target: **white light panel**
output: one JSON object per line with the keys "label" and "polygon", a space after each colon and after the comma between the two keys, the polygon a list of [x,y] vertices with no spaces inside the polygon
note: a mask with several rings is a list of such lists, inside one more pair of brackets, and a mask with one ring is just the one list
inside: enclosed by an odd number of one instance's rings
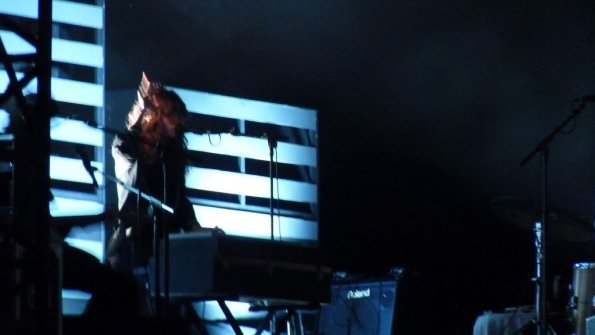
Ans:
{"label": "white light panel", "polygon": [[[186,185],[190,188],[224,193],[235,194],[264,198],[270,198],[270,178],[261,176],[210,169],[191,167],[188,172],[187,176]],[[277,199],[300,202],[317,203],[317,185],[303,182],[273,178],[273,196]]]}
{"label": "white light panel", "polygon": [[[230,235],[244,236],[253,238],[270,239],[271,233],[271,216],[268,214],[212,207],[210,206],[194,205],[197,218],[203,227],[212,228],[216,227],[220,228]],[[279,217],[275,215],[273,218],[273,232],[274,236],[283,238],[289,240],[301,240],[318,241],[318,223],[315,221],[297,218],[287,217]]]}
{"label": "white light panel", "polygon": [[[85,4],[75,2],[54,0],[52,4],[53,21],[59,23],[63,23],[98,29],[103,29],[103,8],[100,6]],[[38,17],[38,0],[2,0],[0,3],[0,13],[34,19]]]}
{"label": "white light panel", "polygon": [[[102,68],[104,64],[103,46],[75,41],[53,38],[52,41],[52,60],[55,61],[98,68]],[[30,54],[36,51],[33,46],[16,34],[10,31],[0,30],[0,36],[4,44],[8,54]]]}
{"label": "white light panel", "polygon": [[[83,106],[82,109],[90,110],[96,115],[101,115],[103,106],[103,76],[100,72],[104,65],[103,31],[104,11],[103,5],[85,4],[73,1],[53,0],[52,7],[54,35],[62,38],[52,38],[51,61],[75,65],[74,70],[57,68],[52,69],[51,87],[52,99],[61,102]],[[92,181],[91,177],[85,169],[81,160],[74,153],[74,145],[79,144],[99,148],[104,146],[104,135],[97,129],[91,128],[82,122],[55,117],[50,121],[50,136],[52,140],[72,144],[72,152],[67,152],[68,145],[57,146],[61,152],[52,152],[49,158],[50,168],[49,172],[52,183],[56,181],[72,183],[91,185]],[[55,216],[82,216],[98,214],[104,212],[103,189],[103,175],[99,171],[94,175],[101,187],[94,193],[73,191],[68,189],[57,188],[50,190],[55,198],[49,203],[50,215]],[[18,17],[31,21],[36,20],[38,15],[38,0],[0,0],[0,13]],[[0,37],[9,55],[36,54],[35,47],[11,31],[0,30]],[[103,241],[91,240],[70,235],[67,242],[90,253],[99,259],[103,259]],[[68,30],[81,29],[96,30],[87,41],[74,40],[68,39]],[[77,78],[80,67],[87,67],[97,72],[97,80]],[[0,69],[0,91],[5,92],[9,81],[6,71]],[[37,80],[35,77],[23,90],[24,95],[37,93]],[[91,165],[103,172],[103,155],[98,154],[98,161],[92,161]],[[23,73],[16,73],[18,79],[23,78]],[[31,35],[36,35],[36,31],[30,30]],[[98,124],[98,120],[88,120]]]}
{"label": "white light panel", "polygon": [[[309,179],[297,180],[274,176],[271,195],[271,177],[245,172],[246,159],[270,162],[271,154],[268,139],[228,133],[195,133],[190,128],[186,135],[189,150],[194,151],[199,157],[202,152],[237,159],[237,166],[211,168],[207,159],[200,167],[193,166],[188,169],[186,185],[190,189],[238,196],[239,203],[231,203],[225,208],[225,201],[216,202],[218,207],[207,206],[208,200],[194,208],[200,223],[207,227],[219,227],[229,234],[235,235],[269,239],[271,235],[271,221],[270,212],[265,207],[258,210],[249,206],[244,206],[245,197],[252,197],[266,200],[270,199],[302,204],[312,204],[293,211],[298,212],[304,208],[310,208],[311,212],[303,214],[310,219],[302,219],[298,214],[276,215],[273,219],[273,233],[276,240],[303,240],[316,241],[318,237],[318,228],[317,215],[314,211],[318,201],[318,185]],[[317,134],[317,116],[315,110],[281,104],[227,96],[174,87],[188,108],[189,112],[214,118],[222,118],[231,122],[230,128],[249,122],[267,127],[273,125],[282,129],[300,132],[304,135]],[[317,147],[309,144],[292,143],[290,139],[278,141],[273,157],[275,163],[293,166],[297,170],[302,170],[299,178],[306,178],[317,169]]]}
{"label": "white light panel", "polygon": [[186,104],[187,109],[191,112],[207,115],[238,119],[249,121],[268,123],[282,126],[286,126],[312,130],[317,130],[317,124],[316,113],[314,110],[279,104],[227,96],[178,88],[173,88],[180,96]]}
{"label": "white light panel", "polygon": [[104,141],[103,132],[96,128],[91,127],[81,121],[67,119],[59,117],[52,117],[50,125],[50,135],[52,140],[64,141],[65,142],[89,145],[90,146],[103,147]]}
{"label": "white light panel", "polygon": [[[217,154],[236,156],[265,161],[270,161],[270,151],[267,139],[262,139],[226,134],[203,134],[187,133],[188,148],[192,150]],[[317,153],[316,148],[284,142],[278,142],[277,147],[276,161],[280,163],[316,167],[317,163]]]}

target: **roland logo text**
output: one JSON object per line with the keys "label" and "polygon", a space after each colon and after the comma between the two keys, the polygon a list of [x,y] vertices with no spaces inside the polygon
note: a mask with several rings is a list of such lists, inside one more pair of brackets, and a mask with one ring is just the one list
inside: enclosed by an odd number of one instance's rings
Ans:
{"label": "roland logo text", "polygon": [[349,290],[347,293],[347,299],[356,299],[369,298],[371,294],[370,292],[370,288],[363,290]]}

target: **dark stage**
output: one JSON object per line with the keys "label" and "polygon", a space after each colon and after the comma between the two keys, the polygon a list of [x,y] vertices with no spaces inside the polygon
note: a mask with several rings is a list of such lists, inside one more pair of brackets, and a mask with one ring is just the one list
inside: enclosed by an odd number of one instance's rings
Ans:
{"label": "dark stage", "polygon": [[[147,1],[107,1],[107,89],[133,88],[141,70],[150,69],[163,81],[207,91],[314,108],[318,111],[320,174],[320,245],[331,257],[337,269],[355,273],[383,273],[395,265],[406,268],[396,308],[396,334],[470,334],[475,318],[484,311],[535,303],[535,251],[531,208],[526,207],[530,219],[499,212],[490,202],[498,196],[514,196],[533,203],[538,214],[543,173],[540,154],[521,167],[521,160],[572,113],[572,99],[595,93],[594,4],[582,1],[545,1],[513,2],[489,1],[380,1],[249,1],[181,1],[166,6]],[[588,102],[583,111],[551,141],[549,160],[549,204],[573,214],[555,221],[554,225],[588,225],[592,222],[595,154],[593,105]],[[594,260],[592,240],[562,241],[551,235],[548,253],[548,276],[561,276],[568,286],[574,262]]]}
{"label": "dark stage", "polygon": [[593,222],[595,194],[595,20],[595,3],[590,1],[406,0],[321,1],[221,0],[105,0],[105,118],[117,123],[130,105],[121,106],[116,98],[125,90],[135,90],[143,70],[166,84],[204,92],[308,108],[317,112],[318,244],[334,270],[356,275],[385,276],[392,267],[404,268],[394,308],[393,335],[471,335],[475,319],[485,311],[498,312],[510,307],[535,305],[536,248],[534,228],[544,202],[552,214],[548,218],[545,276],[548,303],[558,335],[568,335],[564,319],[572,292],[573,264],[595,261]]}

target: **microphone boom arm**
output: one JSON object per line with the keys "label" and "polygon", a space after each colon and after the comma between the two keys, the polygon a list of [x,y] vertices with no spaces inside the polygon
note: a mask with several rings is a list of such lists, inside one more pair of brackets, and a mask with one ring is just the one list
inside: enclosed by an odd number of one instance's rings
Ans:
{"label": "microphone boom arm", "polygon": [[174,209],[160,200],[130,185],[125,183],[119,179],[106,173],[102,173],[105,178],[110,180],[132,192],[140,196],[148,201],[157,207],[162,209],[167,212],[173,215],[174,213]]}
{"label": "microphone boom arm", "polygon": [[552,132],[542,139],[539,144],[537,144],[533,151],[532,151],[521,161],[520,165],[523,166],[537,153],[548,149],[550,144],[558,133],[573,119],[584,109],[582,108],[576,108],[578,109],[573,109],[573,111],[560,125],[555,128]]}

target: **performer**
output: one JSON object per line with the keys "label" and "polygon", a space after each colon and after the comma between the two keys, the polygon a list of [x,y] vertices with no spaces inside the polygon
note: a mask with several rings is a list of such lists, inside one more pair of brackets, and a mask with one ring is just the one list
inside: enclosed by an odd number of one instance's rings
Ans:
{"label": "performer", "polygon": [[116,136],[112,144],[112,155],[114,159],[116,177],[125,184],[133,187],[143,193],[157,199],[175,211],[173,215],[121,185],[117,185],[118,205],[118,224],[110,239],[107,250],[110,263],[115,269],[134,272],[139,277],[148,275],[147,269],[149,258],[153,253],[154,229],[160,237],[165,232],[191,231],[200,229],[194,210],[185,193],[185,176],[187,169],[186,140],[184,135],[187,116],[187,110],[184,103],[178,95],[157,82],[150,82],[143,72],[137,98],[125,121],[127,134]]}

